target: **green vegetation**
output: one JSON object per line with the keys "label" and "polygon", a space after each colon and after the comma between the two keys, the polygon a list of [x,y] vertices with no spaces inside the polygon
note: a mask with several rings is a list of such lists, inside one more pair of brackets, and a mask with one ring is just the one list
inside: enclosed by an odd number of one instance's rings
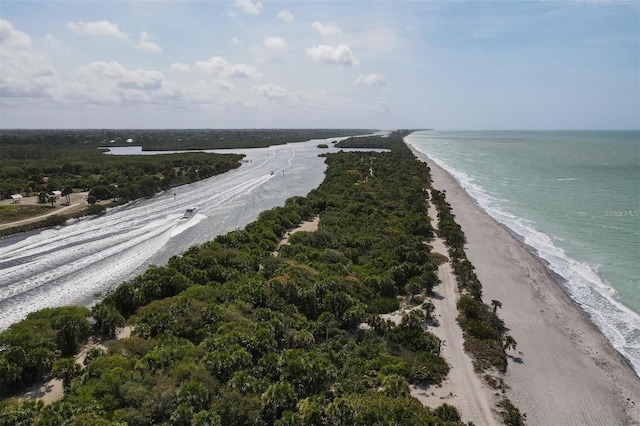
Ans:
{"label": "green vegetation", "polygon": [[[440,384],[449,368],[439,354],[441,341],[428,331],[425,315],[408,315],[399,326],[380,318],[379,313],[392,311],[398,307],[398,296],[428,292],[436,280],[436,265],[423,241],[432,236],[423,187],[428,180],[427,166],[416,161],[397,136],[399,150],[389,153],[344,153],[327,155],[328,170],[325,181],[306,197],[292,197],[284,206],[263,212],[255,222],[171,258],[166,266],[154,268],[115,289],[92,310],[94,335],[112,336],[116,328],[127,322],[135,327],[132,338],[109,342],[108,351],[92,350],[84,369],[76,369],[68,360],[69,351],[59,353],[49,342],[53,356],[32,378],[51,374],[65,381],[65,399],[45,407],[36,402],[11,399],[0,405],[0,424],[34,424],[299,425],[409,425],[462,424],[456,408],[446,405],[432,409],[409,396],[409,384]],[[20,358],[5,356],[33,343],[6,340],[4,334],[12,335],[27,327],[31,317],[2,333],[3,349],[0,353],[0,378],[23,367]],[[317,232],[297,232],[273,255],[284,232],[319,214],[320,226]],[[79,332],[66,339],[68,350]]]}
{"label": "green vegetation", "polygon": [[[506,351],[510,349],[516,350],[517,343],[512,336],[505,334],[506,330],[503,322],[497,315],[497,309],[502,307],[502,302],[493,299],[490,306],[482,301],[482,286],[471,263],[467,258],[464,250],[465,236],[459,224],[455,221],[450,204],[446,200],[446,192],[431,189],[432,201],[438,210],[439,226],[437,231],[439,236],[444,238],[449,248],[449,253],[461,296],[457,304],[459,314],[458,321],[464,333],[465,342],[464,349],[473,356],[474,366],[477,372],[487,372],[494,368],[499,372],[504,373],[507,368],[507,358]],[[505,396],[498,405],[504,424],[516,426],[525,425],[526,414],[522,414]],[[485,382],[495,389],[500,389],[504,386],[500,379],[490,374],[484,374]]]}
{"label": "green vegetation", "polygon": [[33,206],[9,205],[0,205],[0,224],[5,223],[17,221],[31,217],[48,213],[51,209],[46,206],[39,206],[41,205]]}
{"label": "green vegetation", "polygon": [[102,130],[98,129],[70,130],[20,130],[0,129],[0,147],[19,146],[29,146],[25,154],[30,158],[34,157],[29,151],[38,151],[33,146],[43,145],[50,146],[122,146],[133,145],[142,146],[144,150],[224,149],[232,149],[255,148],[318,139],[371,133],[373,130],[361,129],[168,129],[164,130],[154,129],[114,129]]}
{"label": "green vegetation", "polygon": [[503,398],[498,404],[500,410],[500,414],[502,418],[505,425],[510,426],[525,426],[526,414],[520,413],[519,409],[514,406],[508,398]]}
{"label": "green vegetation", "polygon": [[[103,213],[105,206],[96,203],[100,201],[123,203],[132,200],[153,195],[160,191],[213,176],[240,166],[241,155],[231,154],[186,153],[145,156],[120,156],[106,155],[94,146],[80,145],[55,145],[35,144],[42,141],[28,139],[29,145],[0,145],[0,155],[3,159],[3,166],[0,170],[0,199],[9,198],[12,194],[37,195],[42,206],[14,205],[0,207],[0,223],[11,222],[43,214],[44,205],[50,203],[52,209],[56,202],[70,201],[70,195],[75,191],[89,191],[87,199],[89,206],[84,211],[52,217],[42,221],[4,230],[0,234],[5,235],[64,223],[68,218]],[[60,190],[63,198],[59,200],[51,193],[55,190]]]}
{"label": "green vegetation", "polygon": [[[92,206],[80,213],[66,214],[56,220],[50,219],[1,231],[0,236],[64,223],[65,218],[104,213],[104,207],[94,205],[98,202],[109,200],[120,203],[153,195],[160,191],[213,176],[240,166],[241,155],[229,154],[184,153],[158,156],[106,156],[96,148],[108,146],[127,146],[131,143],[142,146],[144,150],[172,150],[240,148],[259,147],[324,138],[364,133],[368,130],[315,129],[307,130],[290,129],[224,130],[0,130],[0,157],[4,164],[0,171],[0,200],[17,193],[27,196],[38,195],[41,204],[51,203],[52,209],[58,201],[51,192],[59,189],[69,204],[72,192],[90,191],[87,201]],[[37,216],[42,213],[30,206],[13,206],[14,208],[0,210],[0,224]]]}
{"label": "green vegetation", "polygon": [[0,389],[4,395],[11,394],[39,381],[51,371],[56,361],[62,357],[68,357],[76,354],[80,346],[90,334],[91,326],[88,320],[91,314],[90,310],[86,308],[73,306],[51,309],[45,309],[29,314],[26,319],[13,325],[7,330],[0,334]]}
{"label": "green vegetation", "polygon": [[410,152],[409,148],[403,142],[402,138],[410,132],[404,131],[393,132],[392,137],[387,137],[378,135],[374,136],[360,136],[348,138],[335,144],[336,147],[341,148],[357,148],[380,149],[386,149],[398,152]]}
{"label": "green vegetation", "polygon": [[432,189],[432,201],[438,210],[439,226],[438,233],[447,243],[453,269],[456,275],[458,286],[461,296],[457,304],[460,315],[458,320],[465,333],[465,347],[474,357],[475,368],[480,372],[493,367],[502,372],[506,371],[507,365],[506,348],[510,347],[516,348],[516,342],[512,337],[505,334],[505,328],[503,323],[496,313],[497,308],[502,306],[498,300],[492,300],[492,307],[482,302],[482,286],[475,273],[474,267],[466,257],[464,250],[465,237],[462,230],[455,220],[450,206],[446,200],[446,193]]}
{"label": "green vegetation", "polygon": [[241,156],[232,154],[223,155],[202,153],[172,154],[148,156],[121,156],[105,155],[95,147],[77,146],[18,145],[14,146],[0,146],[0,151],[3,158],[3,166],[0,170],[0,194],[2,198],[9,198],[12,193],[20,193],[28,195],[41,193],[42,202],[49,202],[47,194],[54,190],[62,190],[67,188],[87,191],[98,200],[107,200],[116,197],[125,201],[152,195],[161,190],[202,179],[239,167]]}

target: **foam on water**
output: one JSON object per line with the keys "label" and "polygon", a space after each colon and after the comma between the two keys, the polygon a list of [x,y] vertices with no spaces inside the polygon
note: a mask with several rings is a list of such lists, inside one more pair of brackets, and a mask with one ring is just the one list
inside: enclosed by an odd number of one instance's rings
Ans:
{"label": "foam on water", "polygon": [[562,278],[560,283],[570,296],[576,301],[611,342],[615,348],[629,360],[636,372],[640,375],[640,316],[615,299],[616,291],[611,285],[598,271],[599,265],[593,265],[570,258],[563,249],[556,246],[553,237],[535,230],[535,224],[505,211],[500,201],[489,194],[468,175],[449,166],[431,153],[426,152],[416,145],[412,144],[413,147],[423,153],[454,177],[460,186],[492,217],[509,228],[546,263],[549,269]]}
{"label": "foam on water", "polygon": [[[192,245],[209,241],[217,235],[242,227],[256,218],[263,210],[283,204],[285,200],[295,195],[304,195],[319,185],[323,178],[325,164],[319,154],[338,150],[331,147],[327,150],[317,148],[318,140],[265,148],[233,151],[245,155],[242,166],[221,175],[170,190],[147,199],[142,199],[108,210],[105,215],[68,221],[67,226],[8,237],[0,241],[0,331],[23,318],[30,312],[43,308],[71,304],[91,305],[103,294],[125,280],[131,279],[152,264],[162,265],[172,256],[181,253]],[[187,207],[198,207],[198,213],[188,220],[181,219]],[[132,155],[131,150],[122,150],[122,154]],[[150,155],[154,153],[138,151],[142,155]],[[345,138],[331,138],[337,141]]]}

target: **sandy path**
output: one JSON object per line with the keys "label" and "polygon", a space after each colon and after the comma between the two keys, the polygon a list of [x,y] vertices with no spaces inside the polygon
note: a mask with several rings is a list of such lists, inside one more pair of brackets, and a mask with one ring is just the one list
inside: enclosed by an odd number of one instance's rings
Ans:
{"label": "sandy path", "polygon": [[[289,244],[289,237],[293,234],[297,232],[303,231],[308,232],[315,232],[318,228],[320,220],[319,216],[315,216],[311,221],[307,221],[303,222],[300,226],[292,230],[285,233],[284,238],[280,242],[278,246]],[[277,256],[277,249],[273,252],[274,256]]]}
{"label": "sandy path", "polygon": [[430,165],[434,188],[446,190],[448,200],[467,237],[466,253],[483,285],[485,300],[497,299],[503,303],[500,314],[523,355],[519,363],[511,359],[505,378],[506,395],[527,417],[529,425],[640,425],[640,379],[622,357],[550,275],[544,264],[506,229],[482,211],[451,176],[423,155],[414,150],[415,155]]}
{"label": "sandy path", "polygon": [[[52,379],[47,382],[33,391],[26,394],[25,396],[29,398],[37,398],[42,400],[45,405],[61,400],[64,396],[64,391],[62,381],[58,379]],[[85,345],[75,357],[77,365],[78,363],[83,370],[85,366],[84,362],[89,351],[94,348],[99,348],[106,351],[105,341],[101,342],[93,342],[91,341]],[[131,336],[131,326],[126,326],[117,330],[116,336],[116,340],[128,338]]]}
{"label": "sandy path", "polygon": [[[40,221],[46,217],[63,213],[63,212],[68,213],[79,211],[87,207],[86,196],[87,198],[87,193],[74,193],[71,197],[71,204],[67,206],[56,207],[49,212],[45,214],[17,221],[3,224],[0,224],[0,230],[28,224]],[[24,197],[21,202],[22,205],[37,205],[37,197]],[[8,200],[3,200],[0,204],[10,205],[12,201]]]}
{"label": "sandy path", "polygon": [[[442,348],[441,355],[450,366],[450,372],[441,387],[432,387],[428,388],[412,387],[411,394],[425,404],[433,407],[446,403],[456,406],[460,411],[463,421],[472,422],[477,425],[488,425],[499,424],[493,413],[494,398],[492,392],[475,373],[471,357],[463,349],[464,340],[462,331],[456,321],[458,314],[456,306],[458,298],[457,282],[450,263],[441,264],[438,270],[439,283],[434,290],[435,295],[432,299],[439,324],[437,327],[430,327],[429,330],[445,342]],[[447,256],[448,251],[443,240],[438,237],[431,242],[433,252]],[[437,222],[437,214],[434,205],[430,205],[429,214],[435,226]]]}

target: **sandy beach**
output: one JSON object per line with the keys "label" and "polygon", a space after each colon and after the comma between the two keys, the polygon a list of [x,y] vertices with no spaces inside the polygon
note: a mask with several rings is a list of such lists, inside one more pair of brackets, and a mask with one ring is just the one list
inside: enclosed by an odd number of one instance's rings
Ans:
{"label": "sandy beach", "polygon": [[507,388],[506,395],[526,416],[528,425],[640,425],[640,379],[624,358],[589,320],[581,309],[564,291],[551,275],[545,265],[503,226],[495,221],[477,205],[449,174],[435,164],[426,156],[409,146],[419,160],[427,162],[431,170],[434,188],[446,191],[448,201],[467,238],[466,252],[469,259],[474,265],[484,290],[484,301],[497,299],[503,304],[498,313],[517,342],[518,358],[511,358],[504,380]]}

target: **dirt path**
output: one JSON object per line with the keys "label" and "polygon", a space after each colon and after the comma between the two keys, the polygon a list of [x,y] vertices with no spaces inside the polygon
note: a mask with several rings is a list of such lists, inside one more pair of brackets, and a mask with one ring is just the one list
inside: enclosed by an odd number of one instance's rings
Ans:
{"label": "dirt path", "polygon": [[[450,372],[441,387],[432,387],[426,388],[412,387],[411,394],[426,405],[436,406],[446,403],[456,406],[460,410],[463,421],[471,421],[478,425],[488,425],[499,424],[492,410],[494,397],[491,390],[483,383],[474,370],[471,358],[464,350],[463,345],[464,341],[462,331],[456,321],[458,314],[456,304],[458,297],[457,283],[450,263],[441,264],[437,272],[441,283],[434,289],[435,295],[432,299],[439,324],[437,327],[432,327],[428,329],[444,342],[441,354],[450,366]],[[443,240],[436,237],[432,242],[433,252],[447,256],[448,251]],[[435,208],[432,204],[429,209],[429,216],[437,222],[437,216]]]}
{"label": "dirt path", "polygon": [[482,284],[485,300],[499,299],[503,304],[498,313],[509,329],[509,335],[513,336],[522,355],[516,358],[510,357],[508,369],[504,376],[505,394],[518,409],[527,415],[527,424],[532,426],[561,425],[640,425],[640,380],[625,360],[549,273],[545,265],[503,226],[487,215],[453,178],[424,155],[414,149],[414,154],[429,165],[434,185],[441,190],[446,190],[447,198],[467,239],[465,250]]}
{"label": "dirt path", "polygon": [[[51,379],[40,386],[36,386],[35,389],[25,394],[25,397],[32,399],[41,399],[45,405],[61,400],[64,396],[63,382],[58,379]],[[106,351],[105,341],[97,342],[91,341],[85,345],[75,357],[77,363],[83,370],[85,366],[84,362],[89,351],[94,348],[99,348]],[[125,326],[117,331],[116,336],[116,340],[128,338],[131,336],[131,326]]]}
{"label": "dirt path", "polygon": [[[55,208],[45,214],[21,220],[8,223],[0,224],[0,230],[6,229],[37,222],[42,220],[49,216],[65,213],[71,213],[82,210],[87,207],[86,197],[87,199],[87,193],[74,193],[71,197],[71,201],[70,205]],[[25,205],[37,205],[37,197],[24,197],[20,204]],[[10,200],[3,200],[0,204],[9,205],[11,204]]]}
{"label": "dirt path", "polygon": [[[310,232],[315,232],[318,228],[320,219],[318,215],[311,220],[312,221],[307,221],[303,222],[300,226],[290,231],[286,232],[284,238],[279,242],[278,246],[289,244],[289,237],[293,234],[297,232],[303,231]],[[277,249],[273,253],[274,257],[278,255]]]}

